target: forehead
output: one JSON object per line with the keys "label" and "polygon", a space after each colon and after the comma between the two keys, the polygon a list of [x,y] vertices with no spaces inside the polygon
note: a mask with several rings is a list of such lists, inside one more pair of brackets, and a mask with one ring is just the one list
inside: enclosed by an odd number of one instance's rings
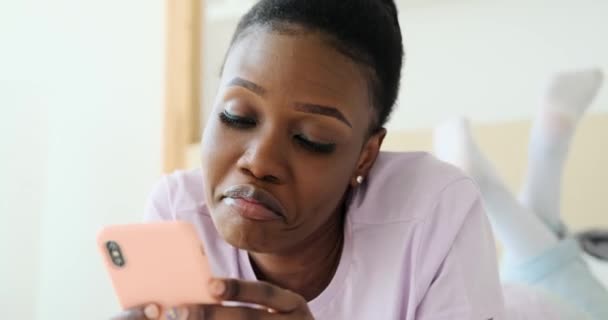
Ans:
{"label": "forehead", "polygon": [[310,96],[324,99],[341,100],[346,104],[350,105],[354,103],[369,106],[368,78],[364,67],[354,61],[334,48],[326,38],[319,33],[315,32],[282,33],[270,31],[265,28],[255,28],[236,42],[228,54],[222,77],[223,81],[229,81],[235,76],[243,77],[255,82],[269,91],[270,94],[277,93],[286,93],[299,95]]}

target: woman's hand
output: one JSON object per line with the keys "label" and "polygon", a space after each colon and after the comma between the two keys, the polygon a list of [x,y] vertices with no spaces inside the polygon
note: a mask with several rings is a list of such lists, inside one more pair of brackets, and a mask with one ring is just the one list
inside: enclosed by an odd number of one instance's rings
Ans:
{"label": "woman's hand", "polygon": [[214,305],[206,305],[186,306],[170,309],[166,315],[160,315],[158,306],[152,304],[147,306],[128,310],[111,320],[147,320],[156,319],[179,320],[237,320],[241,319],[272,320],[313,320],[312,315],[309,310],[305,299],[295,293],[264,282],[252,282],[233,279],[212,279],[208,286],[210,293],[219,301],[227,301],[260,305],[261,308],[246,307],[242,306],[231,307],[218,304]]}

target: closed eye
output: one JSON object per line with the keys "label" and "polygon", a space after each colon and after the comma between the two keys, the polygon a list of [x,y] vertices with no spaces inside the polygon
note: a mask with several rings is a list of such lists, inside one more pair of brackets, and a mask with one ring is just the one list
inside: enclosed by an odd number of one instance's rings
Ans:
{"label": "closed eye", "polygon": [[219,114],[219,117],[222,122],[230,127],[238,129],[249,129],[254,127],[257,125],[257,121],[255,119],[251,118],[238,116],[231,114],[226,111],[224,111]]}
{"label": "closed eye", "polygon": [[[293,136],[296,143],[306,150],[314,153],[323,154],[331,154],[336,149],[336,144],[332,143],[323,143],[312,141],[302,134],[300,134]],[[244,117],[231,114],[227,111],[223,111],[218,115],[221,122],[228,126],[232,128],[244,130],[254,128],[257,124],[256,119],[248,117]]]}
{"label": "closed eye", "polygon": [[298,144],[307,150],[315,153],[324,154],[330,154],[335,151],[336,145],[332,143],[324,143],[314,142],[302,135],[295,135],[294,138]]}

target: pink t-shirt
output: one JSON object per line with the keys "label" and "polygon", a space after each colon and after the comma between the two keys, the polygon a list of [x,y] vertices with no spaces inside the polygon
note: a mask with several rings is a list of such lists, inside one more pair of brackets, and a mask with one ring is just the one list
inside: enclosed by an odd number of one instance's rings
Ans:
{"label": "pink t-shirt", "polygon": [[[504,320],[504,305],[499,279],[494,239],[475,183],[457,169],[436,159],[425,153],[381,153],[373,169],[363,185],[355,191],[347,213],[343,253],[335,275],[326,289],[308,305],[316,319],[332,319],[483,320]],[[152,194],[146,210],[146,220],[186,220],[195,225],[209,257],[214,276],[256,280],[246,251],[231,246],[222,239],[216,230],[204,201],[201,169],[177,172],[162,179]]]}

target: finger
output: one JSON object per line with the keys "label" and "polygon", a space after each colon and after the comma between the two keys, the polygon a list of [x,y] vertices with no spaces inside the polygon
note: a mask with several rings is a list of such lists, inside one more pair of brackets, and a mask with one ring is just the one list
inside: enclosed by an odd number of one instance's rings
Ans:
{"label": "finger", "polygon": [[150,304],[144,307],[133,308],[126,310],[111,319],[112,320],[145,320],[158,319],[160,316],[160,310],[158,306],[154,304]]}
{"label": "finger", "polygon": [[283,289],[265,282],[253,282],[234,279],[212,279],[209,284],[209,288],[212,295],[222,300],[244,302],[258,304],[275,310],[282,313],[288,313],[306,306],[306,301],[300,296],[288,290]]}
{"label": "finger", "polygon": [[110,319],[112,320],[147,320],[147,319],[142,309],[132,309],[130,310],[126,310],[115,316]]}
{"label": "finger", "polygon": [[234,320],[287,320],[289,316],[288,314],[272,313],[262,309],[257,309],[246,307],[232,307],[217,305],[203,305],[195,310],[188,319],[195,320],[223,320],[227,319]]}

